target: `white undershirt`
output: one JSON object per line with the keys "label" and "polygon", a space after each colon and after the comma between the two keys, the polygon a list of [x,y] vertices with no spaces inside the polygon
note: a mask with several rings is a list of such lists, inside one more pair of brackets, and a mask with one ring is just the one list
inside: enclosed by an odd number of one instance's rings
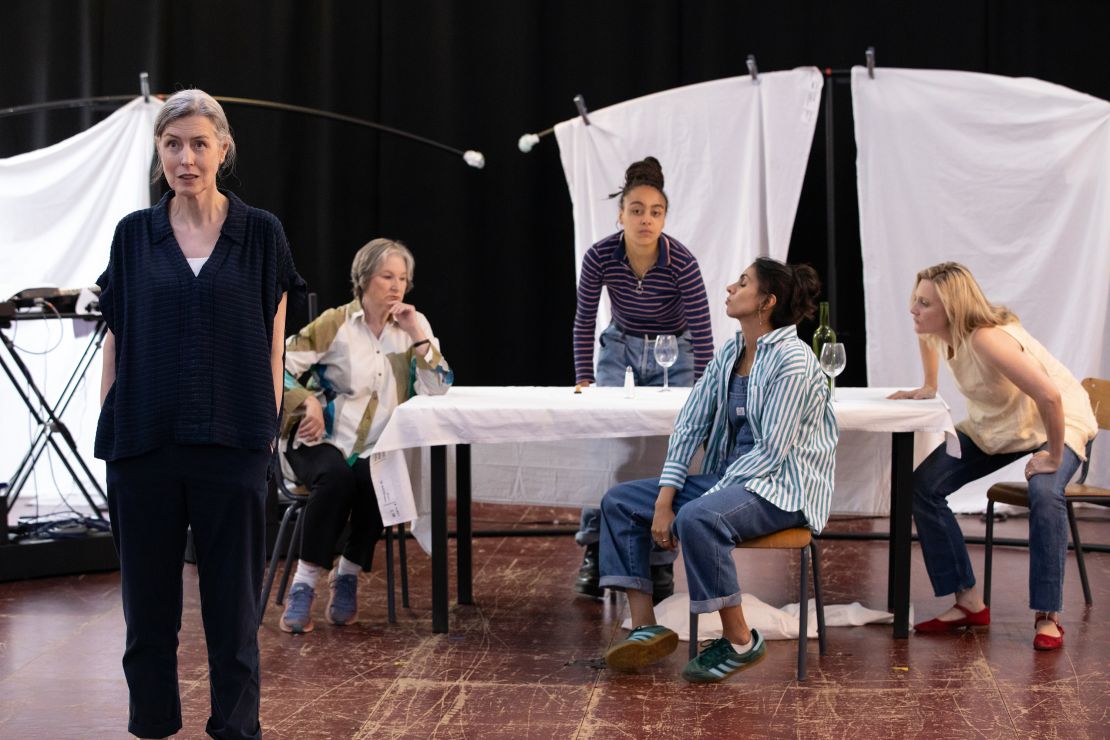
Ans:
{"label": "white undershirt", "polygon": [[199,258],[186,258],[189,265],[195,276],[199,275],[201,269],[208,259],[208,257],[203,257]]}

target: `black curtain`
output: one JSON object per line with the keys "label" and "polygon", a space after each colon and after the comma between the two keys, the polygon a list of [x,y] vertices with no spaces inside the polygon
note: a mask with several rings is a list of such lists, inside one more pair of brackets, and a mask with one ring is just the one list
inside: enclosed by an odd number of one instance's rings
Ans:
{"label": "black curtain", "polygon": [[[1104,60],[1110,5],[1099,0],[975,0],[922,3],[867,2],[573,1],[323,0],[218,1],[18,0],[0,8],[0,107],[77,97],[138,92],[138,72],[148,71],[155,93],[195,86],[217,95],[267,99],[362,117],[486,154],[488,165],[478,172],[449,154],[357,127],[295,115],[228,105],[227,109],[241,154],[236,173],[225,184],[248,202],[278,214],[289,235],[299,268],[326,307],[347,301],[349,260],[357,248],[376,235],[404,239],[418,257],[412,302],[429,317],[461,384],[568,384],[572,382],[571,335],[575,299],[571,207],[553,136],[526,156],[516,150],[516,138],[575,115],[571,98],[580,92],[592,109],[673,87],[746,73],[745,56],[754,53],[763,72],[808,65],[840,69],[863,63],[865,47],[876,46],[879,67],[953,69],[1042,78],[1101,98],[1110,98]],[[849,346],[845,385],[865,384],[864,327],[850,92],[843,80],[834,89],[837,268],[837,330]],[[790,261],[806,261],[827,274],[824,119],[817,130],[790,248]],[[0,118],[0,158],[55,143],[101,120],[108,112],[85,109]],[[304,317],[290,317],[293,330]]]}

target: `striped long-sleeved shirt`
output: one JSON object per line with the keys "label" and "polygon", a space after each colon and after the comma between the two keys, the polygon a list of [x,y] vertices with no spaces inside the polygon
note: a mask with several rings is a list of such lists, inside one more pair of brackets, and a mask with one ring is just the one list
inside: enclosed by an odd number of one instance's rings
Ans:
{"label": "striped long-sleeved shirt", "polygon": [[660,236],[658,261],[640,280],[633,271],[627,259],[622,231],[612,235],[591,246],[584,255],[578,289],[574,333],[575,382],[595,381],[593,364],[597,307],[603,285],[607,288],[614,321],[625,331],[641,335],[677,334],[686,329],[690,331],[694,354],[694,377],[699,379],[713,355],[713,339],[705,287],[697,260],[685,246],[666,234]]}
{"label": "striped long-sleeved shirt", "polygon": [[[747,489],[785,511],[802,511],[811,529],[818,533],[827,522],[831,504],[838,428],[831,405],[829,386],[811,349],[799,339],[794,324],[774,330],[758,340],[756,357],[751,371],[746,411],[756,441],[753,449],[733,462],[708,494],[742,481]],[[660,483],[681,489],[687,477],[689,464],[700,444],[707,444],[702,471],[715,471],[727,456],[729,441],[727,398],[729,379],[743,346],[743,335],[739,332],[713,358],[679,415],[669,445]]]}

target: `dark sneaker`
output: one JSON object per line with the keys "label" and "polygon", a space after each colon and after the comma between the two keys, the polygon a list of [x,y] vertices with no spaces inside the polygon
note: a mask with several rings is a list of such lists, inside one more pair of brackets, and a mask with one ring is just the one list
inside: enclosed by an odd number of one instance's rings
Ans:
{"label": "dark sneaker", "polygon": [[332,624],[341,626],[350,624],[356,621],[358,614],[357,593],[358,579],[357,575],[339,575],[334,571],[329,580],[330,597],[326,612],[328,621]]}
{"label": "dark sneaker", "polygon": [[287,594],[287,601],[285,610],[279,624],[282,631],[298,634],[311,632],[314,628],[311,616],[312,605],[315,597],[314,589],[305,583],[295,583]]}
{"label": "dark sneaker", "polygon": [[612,646],[605,655],[606,664],[610,667],[621,670],[630,670],[644,667],[653,663],[672,653],[677,648],[679,640],[677,633],[661,625],[646,625],[634,628],[626,638]]}
{"label": "dark sneaker", "polygon": [[764,640],[757,630],[752,629],[753,647],[744,653],[738,653],[727,639],[721,638],[709,642],[697,656],[687,664],[682,673],[682,677],[688,681],[696,683],[709,683],[721,681],[738,672],[754,666],[765,657],[766,649]]}
{"label": "dark sneaker", "polygon": [[651,575],[653,583],[653,604],[657,604],[674,594],[674,567],[672,562],[667,564],[657,565],[651,566]]}
{"label": "dark sneaker", "polygon": [[594,543],[586,546],[583,560],[574,585],[574,590],[579,593],[590,597],[599,598],[603,597],[604,591],[599,585],[600,574],[599,569],[599,543]]}

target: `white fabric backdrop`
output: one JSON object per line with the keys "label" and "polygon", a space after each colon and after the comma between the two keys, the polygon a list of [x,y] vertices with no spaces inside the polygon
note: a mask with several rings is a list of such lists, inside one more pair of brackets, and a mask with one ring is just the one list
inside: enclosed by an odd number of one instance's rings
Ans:
{"label": "white fabric backdrop", "polygon": [[[761,74],[757,85],[747,75],[672,89],[589,112],[590,126],[577,117],[554,126],[573,207],[577,277],[584,253],[592,244],[617,230],[618,203],[607,196],[621,187],[628,164],[652,154],[662,163],[669,204],[665,231],[687,246],[698,259],[709,297],[715,347],[720,347],[738,328],[721,310],[726,288],[758,255],[785,260],[813,136],[824,79],[816,68],[811,67]],[[597,334],[609,324],[608,297],[603,296],[598,315]]]}
{"label": "white fabric backdrop", "polygon": [[[1043,81],[961,72],[880,68],[872,80],[860,66],[852,74],[866,318],[869,383],[915,387],[921,383],[920,361],[908,309],[914,277],[919,269],[947,260],[962,262],[973,271],[991,301],[1009,306],[1036,337],[1079,378],[1110,375],[1110,103]],[[997,479],[1022,480],[1022,461],[966,487],[950,499],[956,511],[983,511],[987,487]],[[1096,441],[1090,483],[1110,485],[1110,443],[1103,434]],[[967,416],[965,404],[942,362],[939,387],[957,421]]]}
{"label": "white fabric backdrop", "polygon": [[[91,286],[106,266],[115,225],[127,213],[149,206],[149,171],[153,148],[153,120],[162,103],[153,97],[148,104],[139,98],[124,106],[99,124],[57,145],[0,160],[0,298],[6,298],[24,288],[46,286],[73,288]],[[84,322],[46,321],[17,323],[10,334],[18,346],[38,352],[57,346],[46,355],[21,354],[48,400],[53,404],[87,342],[87,337],[74,338],[74,328]],[[0,480],[8,480],[25,454],[34,431],[27,410],[5,377],[0,378],[0,419],[5,419],[0,436]],[[99,409],[100,359],[99,355],[63,419],[77,438],[82,455],[103,484],[103,465],[92,458],[92,445]],[[18,501],[20,514],[34,506],[36,489],[42,506],[52,509],[59,501],[59,492],[75,503],[83,503],[63,466],[54,458],[52,481],[48,462],[42,461]]]}
{"label": "white fabric backdrop", "polygon": [[[689,247],[698,259],[706,284],[717,349],[738,329],[721,308],[726,287],[759,255],[785,261],[820,104],[823,77],[815,67],[760,74],[758,85],[745,76],[677,88],[589,112],[590,127],[577,117],[554,127],[574,212],[576,276],[588,246],[616,230],[617,203],[607,197],[620,187],[627,165],[650,154],[657,157],[663,166],[670,206],[665,230]],[[553,487],[586,503],[594,502],[615,481],[659,475],[666,448],[666,437],[638,440],[576,440],[540,445],[485,445],[474,448],[474,480],[487,491],[503,490],[506,501],[530,499],[533,491]],[[838,451],[837,486],[832,509],[838,513],[888,513],[890,435],[874,435],[873,443],[847,443]],[[609,323],[608,298],[601,296],[596,334]]]}

